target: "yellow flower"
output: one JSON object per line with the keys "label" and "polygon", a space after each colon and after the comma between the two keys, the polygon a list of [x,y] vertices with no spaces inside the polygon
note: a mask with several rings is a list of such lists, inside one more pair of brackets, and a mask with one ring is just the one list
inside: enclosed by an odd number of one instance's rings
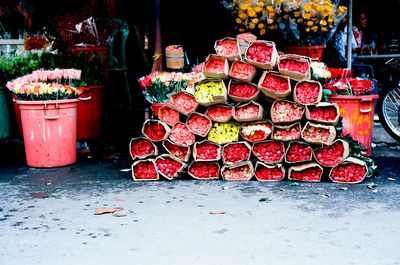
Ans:
{"label": "yellow flower", "polygon": [[260,23],[259,25],[258,23],[258,28],[261,29],[262,29],[266,26],[262,23]]}
{"label": "yellow flower", "polygon": [[269,18],[267,21],[268,24],[273,24],[274,22],[274,20]]}
{"label": "yellow flower", "polygon": [[235,22],[238,24],[241,24],[242,22],[243,21],[239,18],[236,18]]}
{"label": "yellow flower", "polygon": [[308,21],[307,24],[307,26],[313,26],[314,23],[312,21]]}
{"label": "yellow flower", "polygon": [[303,23],[303,19],[301,18],[300,17],[297,21],[299,22],[297,23]]}
{"label": "yellow flower", "polygon": [[260,35],[265,35],[266,31],[265,29],[261,29],[260,31]]}
{"label": "yellow flower", "polygon": [[327,32],[329,30],[325,27],[321,27],[322,31]]}
{"label": "yellow flower", "polygon": [[299,11],[295,11],[294,13],[295,17],[299,17],[301,14],[301,12]]}
{"label": "yellow flower", "polygon": [[325,18],[326,17],[329,15],[327,12],[322,12],[321,15],[323,15],[321,16]]}
{"label": "yellow flower", "polygon": [[250,28],[248,29],[254,29],[255,28],[255,24],[251,23],[250,23],[248,27]]}
{"label": "yellow flower", "polygon": [[289,8],[286,7],[282,10],[287,13],[288,11],[289,13]]}
{"label": "yellow flower", "polygon": [[274,13],[269,13],[269,17],[274,18],[276,14]]}
{"label": "yellow flower", "polygon": [[255,24],[256,24],[260,21],[259,20],[258,18],[254,18],[254,20],[253,18],[251,22]]}
{"label": "yellow flower", "polygon": [[315,26],[311,27],[311,30],[315,32],[318,30],[318,26]]}
{"label": "yellow flower", "polygon": [[240,9],[243,10],[247,10],[248,6],[249,5],[244,4],[240,6]]}
{"label": "yellow flower", "polygon": [[239,32],[241,33],[245,32],[245,29],[241,28],[239,28]]}
{"label": "yellow flower", "polygon": [[305,31],[308,32],[310,31],[310,28],[306,27],[308,28],[305,28]]}
{"label": "yellow flower", "polygon": [[316,8],[317,11],[319,12],[323,12],[325,8],[323,8],[325,7],[321,5],[317,5]]}
{"label": "yellow flower", "polygon": [[256,17],[256,12],[255,11],[251,9],[251,10],[248,11],[248,16],[251,17]]}
{"label": "yellow flower", "polygon": [[275,12],[275,11],[274,7],[270,6],[267,6],[267,10],[271,13]]}
{"label": "yellow flower", "polygon": [[247,17],[248,16],[244,13],[240,13],[242,14],[239,14],[240,19],[245,20]]}
{"label": "yellow flower", "polygon": [[325,10],[327,11],[331,11],[332,7],[328,5],[325,5]]}
{"label": "yellow flower", "polygon": [[328,23],[324,20],[320,20],[322,21],[320,23],[324,26],[328,25],[326,24]]}
{"label": "yellow flower", "polygon": [[284,19],[288,19],[289,15],[286,14],[284,15],[283,16]]}
{"label": "yellow flower", "polygon": [[303,18],[304,16],[304,19],[309,20],[311,17],[309,13],[305,13],[307,14],[304,14]]}
{"label": "yellow flower", "polygon": [[262,9],[259,7],[257,7],[254,9],[256,13],[260,13]]}
{"label": "yellow flower", "polygon": [[330,23],[334,22],[333,21],[333,19],[332,18],[328,18],[327,22],[328,21]]}
{"label": "yellow flower", "polygon": [[309,12],[311,9],[311,4],[307,3],[309,4],[306,4],[303,8],[305,12]]}
{"label": "yellow flower", "polygon": [[263,2],[259,2],[257,5],[257,6],[262,8],[262,6],[263,8],[265,4]]}

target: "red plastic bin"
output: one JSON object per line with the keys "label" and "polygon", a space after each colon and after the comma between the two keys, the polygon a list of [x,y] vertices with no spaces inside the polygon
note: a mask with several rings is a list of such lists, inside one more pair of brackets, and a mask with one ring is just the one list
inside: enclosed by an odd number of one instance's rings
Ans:
{"label": "red plastic bin", "polygon": [[308,57],[312,59],[316,59],[319,62],[321,62],[323,54],[323,49],[324,51],[325,46],[287,46],[289,47],[284,47],[283,46],[282,51],[287,54],[295,54]]}

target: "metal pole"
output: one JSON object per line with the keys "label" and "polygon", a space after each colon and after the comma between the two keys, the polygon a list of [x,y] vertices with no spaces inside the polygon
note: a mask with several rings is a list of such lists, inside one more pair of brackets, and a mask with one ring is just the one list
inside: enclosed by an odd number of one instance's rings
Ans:
{"label": "metal pole", "polygon": [[348,15],[347,34],[347,67],[351,72],[352,64],[352,44],[353,32],[352,27],[353,9],[353,0],[349,0]]}

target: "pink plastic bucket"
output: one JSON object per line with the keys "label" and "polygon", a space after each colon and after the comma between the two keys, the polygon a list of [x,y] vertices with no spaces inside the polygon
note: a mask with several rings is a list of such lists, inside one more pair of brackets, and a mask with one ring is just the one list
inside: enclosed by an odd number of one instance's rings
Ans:
{"label": "pink plastic bucket", "polygon": [[76,142],[77,120],[77,105],[78,99],[69,99],[67,100],[26,101],[17,101],[21,114],[21,118],[26,157],[28,166],[43,168],[56,167],[69,165],[76,162]]}

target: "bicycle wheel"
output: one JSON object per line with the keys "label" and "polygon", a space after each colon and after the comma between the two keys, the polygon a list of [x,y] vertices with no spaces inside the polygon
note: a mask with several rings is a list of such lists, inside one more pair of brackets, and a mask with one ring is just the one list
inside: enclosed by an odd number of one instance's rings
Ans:
{"label": "bicycle wheel", "polygon": [[379,98],[377,106],[378,108],[378,113],[380,121],[383,127],[389,135],[397,141],[400,142],[400,87],[395,87],[397,88],[387,90],[382,93]]}

